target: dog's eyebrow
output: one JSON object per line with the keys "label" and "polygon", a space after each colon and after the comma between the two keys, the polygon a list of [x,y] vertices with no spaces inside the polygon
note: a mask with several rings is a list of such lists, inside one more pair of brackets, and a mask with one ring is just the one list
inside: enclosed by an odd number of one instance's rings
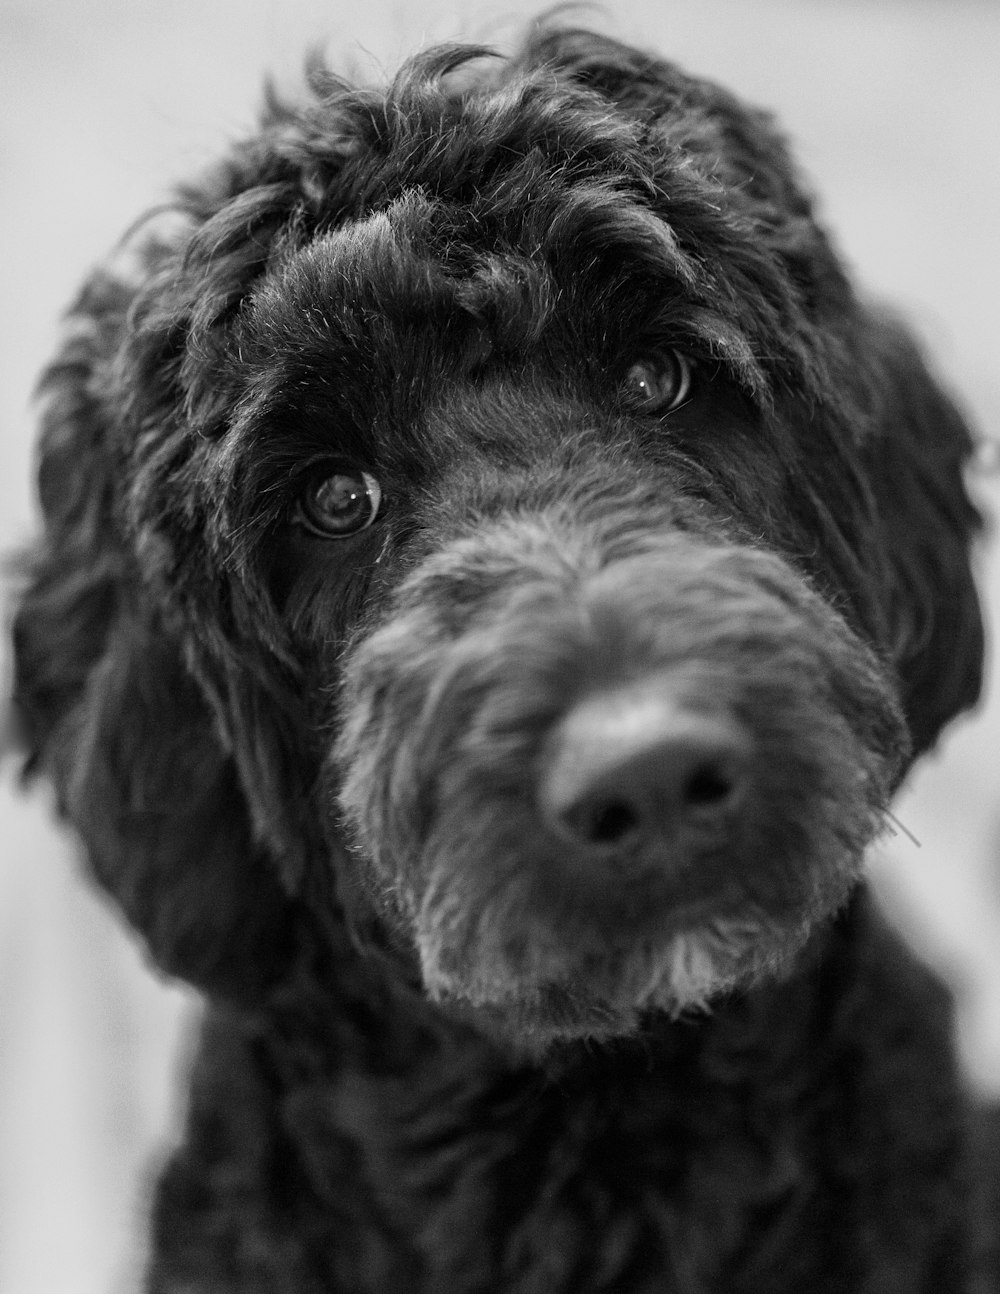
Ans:
{"label": "dog's eyebrow", "polygon": [[[684,335],[721,363],[754,401],[767,408],[772,396],[769,355],[779,369],[794,363],[771,333],[767,321],[750,312],[735,287],[720,283],[716,274],[686,241],[690,236],[682,219],[680,231],[671,218],[670,197],[637,189],[624,175],[580,178],[562,172],[547,176],[544,190],[539,193],[537,167],[525,157],[475,194],[465,212],[444,201],[441,209],[457,213],[470,227],[497,230],[517,252],[493,263],[512,271],[516,255],[529,270],[522,283],[541,282],[540,273],[569,276],[571,289],[578,287],[588,264],[608,280],[631,285],[646,301],[660,292],[667,311],[676,322],[683,317]],[[466,306],[472,307],[477,291],[485,304],[489,286],[483,270],[490,257],[477,258],[476,289],[462,288]],[[767,269],[780,280],[779,265],[762,266],[763,254],[756,251],[750,259],[757,274]],[[734,233],[717,214],[717,236],[724,242],[734,242]],[[504,285],[509,301],[518,295],[505,272],[499,274],[494,287]],[[541,321],[545,304],[537,295],[532,305]]]}

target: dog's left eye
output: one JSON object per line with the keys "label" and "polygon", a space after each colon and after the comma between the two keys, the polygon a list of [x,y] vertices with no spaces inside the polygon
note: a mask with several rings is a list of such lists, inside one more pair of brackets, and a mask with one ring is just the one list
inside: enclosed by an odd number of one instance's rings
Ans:
{"label": "dog's left eye", "polygon": [[343,538],[355,534],[371,525],[378,513],[381,501],[381,487],[374,476],[350,464],[339,462],[327,462],[316,467],[298,498],[293,519],[308,531],[323,538]]}
{"label": "dog's left eye", "polygon": [[688,399],[693,383],[694,362],[681,352],[672,348],[658,354],[638,360],[628,369],[621,384],[621,390],[630,402],[646,411],[664,413],[674,410]]}

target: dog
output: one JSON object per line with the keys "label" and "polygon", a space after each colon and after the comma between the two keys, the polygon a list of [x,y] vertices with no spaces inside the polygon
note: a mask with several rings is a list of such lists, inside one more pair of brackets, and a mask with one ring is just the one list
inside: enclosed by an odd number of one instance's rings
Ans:
{"label": "dog", "polygon": [[165,971],[198,987],[206,1000],[185,1136],[159,1180],[146,1289],[155,1293],[754,1294],[966,1291],[977,1277],[967,1110],[953,1053],[949,993],[895,938],[865,887],[865,851],[890,827],[890,799],[911,765],[979,692],[984,638],[969,558],[981,522],[962,483],[973,440],[902,325],[856,293],[770,116],[653,55],[590,32],[540,23],[509,58],[458,44],[418,53],[384,89],[356,88],[314,64],[305,104],[270,97],[259,130],[130,235],[125,254],[91,276],[70,314],[65,345],[45,376],[39,483],[45,531],[30,559],[15,623],[15,699],[29,775],[49,778],[94,872]]}

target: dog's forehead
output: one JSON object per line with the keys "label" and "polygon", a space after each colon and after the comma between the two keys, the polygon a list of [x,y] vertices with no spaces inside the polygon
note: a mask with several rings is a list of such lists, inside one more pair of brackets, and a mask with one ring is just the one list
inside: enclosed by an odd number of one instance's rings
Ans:
{"label": "dog's forehead", "polygon": [[408,369],[430,350],[452,357],[491,353],[514,365],[543,362],[547,352],[558,369],[617,362],[645,347],[677,345],[720,362],[754,395],[768,391],[768,379],[756,357],[763,353],[779,359],[778,345],[764,343],[758,302],[719,284],[725,267],[713,264],[710,240],[698,256],[684,246],[671,221],[617,177],[577,180],[544,172],[534,163],[512,171],[507,181],[462,202],[412,186],[368,211],[282,249],[244,306],[236,353],[270,383],[283,371],[286,385],[301,387],[320,375],[323,381],[405,381]]}
{"label": "dog's forehead", "polygon": [[[236,194],[197,230],[185,252],[179,295],[193,325],[186,335],[185,408],[189,429],[210,442],[230,431],[244,445],[302,424],[301,411],[328,427],[331,407],[367,423],[378,402],[394,401],[395,423],[407,424],[427,390],[489,356],[516,369],[601,376],[663,347],[677,347],[727,373],[764,409],[778,390],[794,388],[813,404],[831,400],[839,351],[836,320],[846,314],[851,292],[790,176],[736,184],[737,162],[708,166],[705,141],[752,134],[758,123],[702,90],[663,88],[657,112],[628,110],[601,94],[566,83],[553,69],[517,73],[467,94],[451,94],[424,68],[402,76],[383,94],[341,94],[281,123],[282,159],[289,183]],[[781,153],[761,131],[761,170],[780,169]],[[202,360],[206,352],[218,360],[210,374]]]}
{"label": "dog's forehead", "polygon": [[252,296],[246,315],[253,322],[265,317],[272,332],[278,317],[292,329],[301,317],[324,318],[333,334],[360,344],[381,338],[387,328],[416,323],[462,326],[473,320],[488,331],[501,331],[505,316],[509,332],[531,343],[554,314],[590,307],[607,315],[613,294],[627,285],[631,312],[639,306],[638,293],[656,303],[699,300],[702,275],[692,258],[683,251],[670,224],[611,183],[591,182],[577,185],[555,184],[535,202],[512,200],[508,185],[501,200],[487,194],[470,203],[457,203],[411,188],[375,210],[342,223],[281,256]]}
{"label": "dog's forehead", "polygon": [[[788,369],[788,328],[777,326],[776,309],[792,313],[800,304],[779,244],[788,244],[787,232],[773,238],[777,214],[769,205],[766,222],[753,219],[744,185],[726,186],[730,165],[703,157],[704,137],[724,138],[707,91],[696,110],[669,100],[656,120],[618,109],[599,95],[567,84],[552,73],[511,76],[467,94],[449,93],[433,76],[401,76],[382,98],[343,98],[312,119],[313,214],[306,220],[297,214],[274,249],[267,274],[250,292],[248,316],[275,336],[275,315],[285,319],[293,349],[302,345],[293,316],[326,317],[332,332],[378,340],[379,324],[425,322],[427,315],[493,314],[506,299],[526,338],[534,338],[554,302],[577,313],[578,326],[599,315],[606,335],[608,301],[616,288],[626,290],[636,322],[644,298],[654,306],[684,301],[692,308],[685,336],[670,338],[706,349],[756,392],[768,386],[754,357],[764,355]],[[317,160],[325,149],[339,157],[334,180],[320,183]],[[552,291],[530,290],[544,277]]]}

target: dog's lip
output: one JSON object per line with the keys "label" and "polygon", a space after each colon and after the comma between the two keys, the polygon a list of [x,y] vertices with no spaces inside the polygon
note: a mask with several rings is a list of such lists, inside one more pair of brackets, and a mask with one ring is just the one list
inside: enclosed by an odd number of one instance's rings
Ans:
{"label": "dog's lip", "polygon": [[[615,940],[658,944],[728,917],[739,915],[739,904],[729,904],[719,888],[715,874],[703,877],[678,877],[650,867],[644,873],[628,876],[612,872],[598,881],[590,873],[578,879],[579,893],[567,894],[565,876],[559,890],[549,877],[540,886],[540,899],[548,915],[546,925],[556,932],[563,931],[576,938],[580,933],[605,936],[610,944]],[[701,893],[690,893],[696,884]]]}
{"label": "dog's lip", "polygon": [[[656,973],[655,982],[640,987],[629,972],[626,958],[581,958],[568,952],[554,953],[551,963],[528,972],[496,976],[485,982],[463,983],[460,976],[449,976],[447,982],[431,986],[431,995],[443,1005],[452,1006],[473,1017],[511,1024],[557,1036],[598,1036],[621,1032],[623,1028],[631,1028],[638,1014],[647,1008],[653,987],[661,987],[662,974]],[[672,932],[676,935],[692,932],[692,926],[683,923]]]}

